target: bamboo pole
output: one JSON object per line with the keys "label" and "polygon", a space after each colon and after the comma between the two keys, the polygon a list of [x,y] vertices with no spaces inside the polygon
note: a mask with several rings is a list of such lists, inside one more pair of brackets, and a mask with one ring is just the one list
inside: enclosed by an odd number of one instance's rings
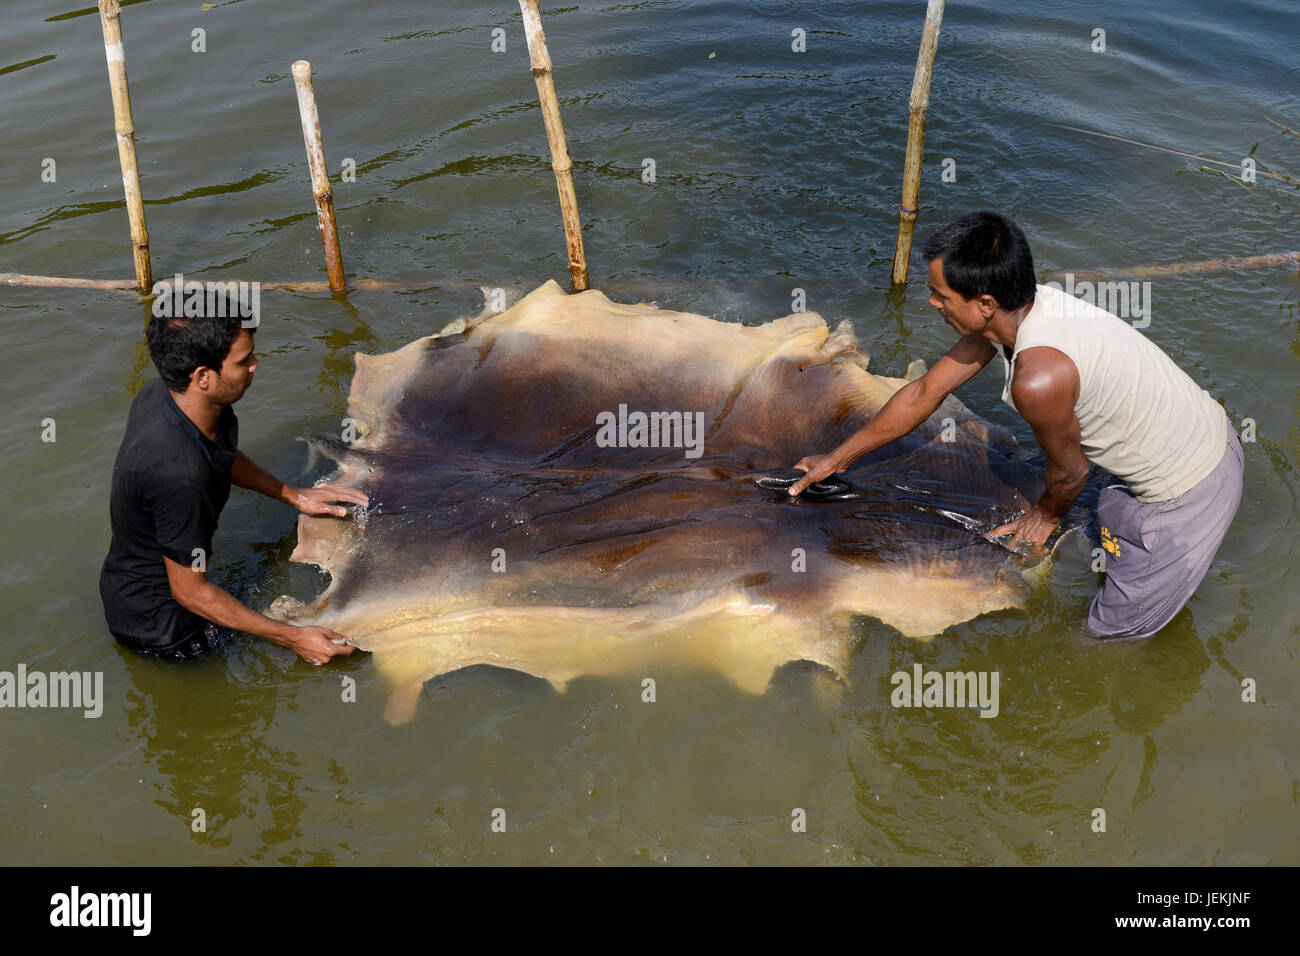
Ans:
{"label": "bamboo pole", "polygon": [[124,59],[119,0],[98,0],[114,113],[115,129],[131,236],[137,291],[142,295],[149,294],[152,285],[149,238],[145,219],[134,138],[134,131]]}
{"label": "bamboo pole", "polygon": [[311,79],[311,67],[309,61],[299,60],[294,63],[292,68],[305,144],[307,153],[320,230],[331,292],[341,292],[346,288],[335,218],[333,198],[329,180],[318,115]]}
{"label": "bamboo pole", "polygon": [[519,0],[530,55],[531,71],[535,79],[551,152],[553,170],[556,178],[566,239],[568,262],[574,292],[588,289],[588,273],[575,190],[572,175],[572,163],[563,127],[552,71],[552,66],[544,34],[537,0]]}
{"label": "bamboo pole", "polygon": [[929,0],[909,103],[909,120],[899,225],[891,277],[894,285],[906,283],[913,236],[919,208],[919,195],[925,128],[933,66],[944,10],[944,0]]}

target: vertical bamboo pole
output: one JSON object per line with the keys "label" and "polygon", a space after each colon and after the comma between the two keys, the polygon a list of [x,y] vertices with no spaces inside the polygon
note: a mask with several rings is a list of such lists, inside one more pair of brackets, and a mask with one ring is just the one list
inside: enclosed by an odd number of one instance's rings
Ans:
{"label": "vertical bamboo pole", "polygon": [[925,128],[933,64],[937,48],[944,9],[944,0],[929,0],[909,103],[909,124],[898,232],[892,270],[892,283],[899,284],[906,283],[913,236],[919,206],[919,193]]}
{"label": "vertical bamboo pole", "polygon": [[588,289],[588,274],[575,190],[572,175],[572,164],[563,127],[552,73],[551,62],[543,31],[538,0],[519,0],[529,51],[532,72],[537,86],[552,157],[552,165],[556,178],[566,239],[568,261],[574,292]]}
{"label": "vertical bamboo pole", "polygon": [[309,167],[331,292],[342,292],[346,286],[336,225],[332,192],[329,181],[317,109],[311,79],[311,67],[309,61],[298,60],[292,68]]}
{"label": "vertical bamboo pole", "polygon": [[132,242],[137,289],[141,295],[147,295],[152,290],[152,280],[148,233],[144,213],[134,138],[134,131],[124,59],[119,0],[98,0],[113,104],[116,136]]}

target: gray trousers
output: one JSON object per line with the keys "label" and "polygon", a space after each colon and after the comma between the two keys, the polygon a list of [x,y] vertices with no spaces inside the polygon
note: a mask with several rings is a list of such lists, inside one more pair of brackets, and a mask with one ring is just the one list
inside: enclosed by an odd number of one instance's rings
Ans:
{"label": "gray trousers", "polygon": [[1141,502],[1121,482],[1105,487],[1099,496],[1097,509],[1105,560],[1105,583],[1090,605],[1086,629],[1097,637],[1137,639],[1153,636],[1183,608],[1205,576],[1237,510],[1242,494],[1244,461],[1241,443],[1236,431],[1229,425],[1226,451],[1215,469],[1191,489],[1176,498],[1158,502]]}

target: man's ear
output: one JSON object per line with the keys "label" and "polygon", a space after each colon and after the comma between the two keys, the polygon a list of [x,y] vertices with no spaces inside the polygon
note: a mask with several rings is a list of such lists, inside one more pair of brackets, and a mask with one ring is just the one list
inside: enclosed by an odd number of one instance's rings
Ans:
{"label": "man's ear", "polygon": [[190,380],[191,384],[196,385],[200,390],[205,391],[209,388],[212,383],[212,370],[205,366],[198,366],[191,374]]}
{"label": "man's ear", "polygon": [[978,296],[978,305],[981,315],[986,319],[991,319],[998,309],[999,305],[996,299],[989,294],[985,293]]}

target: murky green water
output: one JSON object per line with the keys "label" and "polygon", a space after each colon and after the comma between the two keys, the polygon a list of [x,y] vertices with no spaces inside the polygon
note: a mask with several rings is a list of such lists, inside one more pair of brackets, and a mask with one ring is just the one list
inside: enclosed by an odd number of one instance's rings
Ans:
{"label": "murky green water", "polygon": [[[783,669],[760,698],[686,668],[658,675],[657,703],[641,703],[639,677],[575,680],[564,694],[513,673],[478,668],[429,683],[412,724],[393,729],[381,718],[386,689],[362,654],[320,671],[257,639],[240,639],[221,659],[174,667],[121,652],[105,629],[95,584],[108,541],[108,477],[131,397],[152,371],[143,342],[144,308],[124,293],[21,288],[1,289],[5,540],[0,583],[0,668],[103,671],[106,703],[99,720],[57,710],[0,710],[0,860],[7,863],[878,862],[1297,864],[1297,492],[1300,488],[1300,282],[1292,269],[1155,279],[1151,336],[1224,405],[1234,423],[1255,420],[1240,515],[1194,600],[1159,637],[1137,646],[1098,646],[1080,633],[1097,580],[1083,554],[1065,558],[1027,609],[984,616],[921,646],[866,620],[844,686],[801,664]],[[270,280],[324,278],[289,66],[311,59],[331,169],[355,159],[357,181],[335,185],[345,264],[351,274],[429,285],[418,293],[264,294],[258,381],[238,407],[243,448],[277,474],[303,482],[320,474],[296,438],[338,429],[356,351],[387,351],[481,306],[474,281],[523,292],[566,273],[555,191],[517,10],[509,3],[295,2],[149,2],[127,5],[123,18],[155,273]],[[901,297],[887,291],[910,84],[923,3],[622,3],[610,0],[545,11],[595,286],[622,298],[752,322],[787,314],[795,286],[831,324],[850,318],[879,371],[899,375],[913,357],[937,357],[952,339],[917,282]],[[1028,232],[1040,269],[1095,268],[1297,250],[1300,195],[1277,179],[1247,189],[1180,157],[1061,130],[1073,125],[1236,162],[1256,144],[1261,169],[1300,173],[1300,140],[1264,119],[1300,128],[1299,12],[1289,0],[1061,4],[1021,1],[949,4],[933,86],[920,236],[971,208],[1001,208]],[[0,48],[3,148],[0,270],[125,279],[131,266],[97,13],[35,3],[7,8]],[[259,609],[285,590],[310,596],[320,577],[290,563],[295,516],[285,507],[236,491],[223,517],[213,578]],[[1001,714],[891,708],[889,675],[918,661],[927,669],[999,671]],[[962,392],[971,407],[1033,442],[1026,425],[1000,402],[997,362]],[[342,676],[357,679],[358,701],[340,702]],[[807,30],[807,53],[790,52],[792,28]],[[1242,703],[1242,679],[1258,681],[1259,702]],[[792,809],[807,811],[807,833],[791,832]],[[506,810],[507,833],[490,832],[493,809]],[[640,181],[644,158],[656,159],[657,183]],[[944,157],[956,160],[956,182],[940,182]],[[41,442],[44,418],[56,419],[57,442]],[[493,28],[505,29],[507,51],[491,53]],[[1108,811],[1105,834],[1090,829],[1096,807]],[[193,809],[206,811],[206,833],[191,832]],[[56,160],[57,181],[41,181],[44,158]],[[207,52],[191,52],[192,30],[202,27]],[[1110,52],[1089,49],[1098,26]]]}

